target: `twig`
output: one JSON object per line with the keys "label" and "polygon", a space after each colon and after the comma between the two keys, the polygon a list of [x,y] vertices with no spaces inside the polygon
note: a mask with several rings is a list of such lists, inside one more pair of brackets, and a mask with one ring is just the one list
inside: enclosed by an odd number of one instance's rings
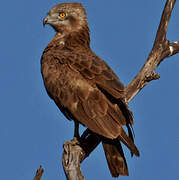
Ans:
{"label": "twig", "polygon": [[40,180],[44,171],[44,170],[41,165],[39,169],[38,167],[38,171],[37,169],[36,174],[33,180]]}
{"label": "twig", "polygon": [[[175,4],[176,0],[167,0],[161,19],[156,36],[154,44],[149,56],[146,61],[142,68],[135,78],[126,86],[125,91],[126,103],[129,103],[142,88],[147,85],[150,81],[155,80],[160,78],[160,74],[155,74],[155,70],[160,63],[166,58],[171,56],[179,52],[179,42],[175,42],[171,43],[166,39],[166,36],[168,25],[173,8]],[[100,142],[100,140],[98,136],[94,134],[89,134],[86,139],[83,140],[83,143],[74,145],[69,144],[64,146],[63,165],[65,171],[67,168],[66,175],[70,173],[68,172],[73,172],[73,178],[71,175],[67,176],[67,180],[80,180],[85,178],[82,175],[80,167],[80,163],[93,151]],[[88,128],[85,132],[85,133],[89,131]],[[88,140],[91,139],[91,141]]]}

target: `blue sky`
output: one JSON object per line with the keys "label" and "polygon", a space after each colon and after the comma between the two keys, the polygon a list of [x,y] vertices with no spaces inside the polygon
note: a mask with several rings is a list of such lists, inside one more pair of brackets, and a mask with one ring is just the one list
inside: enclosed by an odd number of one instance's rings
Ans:
{"label": "blue sky", "polygon": [[[0,144],[0,179],[9,180],[13,179],[22,180],[32,180],[36,170],[41,164],[45,170],[42,180],[61,180],[65,179],[61,163],[61,158],[63,150],[62,146],[63,142],[72,138],[73,134],[73,123],[67,121],[47,95],[43,85],[42,78],[40,72],[40,58],[43,50],[54,35],[54,31],[50,27],[42,28],[42,19],[53,5],[63,2],[61,1],[40,0],[22,1],[24,0],[10,1],[2,1],[0,8],[1,21],[0,36],[0,47],[1,51],[0,56]],[[130,175],[129,177],[121,177],[120,180],[140,180],[161,179],[166,180],[171,179],[175,180],[179,179],[178,169],[179,135],[178,131],[179,127],[179,108],[178,104],[179,98],[178,94],[179,90],[178,75],[179,77],[179,54],[169,58],[160,65],[157,71],[161,76],[160,80],[153,81],[138,94],[129,105],[134,114],[135,120],[134,130],[135,132],[135,141],[141,153],[141,158],[130,158],[130,152],[125,148]],[[165,1],[158,0],[142,1],[144,0],[132,1],[123,1],[81,0],[87,10],[89,22],[89,26],[91,30],[91,46],[95,53],[105,60],[119,76],[120,80],[126,85],[135,76],[142,66],[151,50]],[[101,145],[82,164],[83,173],[86,179],[113,179],[110,175]],[[177,1],[169,26],[168,34],[168,39],[174,41],[179,40],[179,34],[178,30],[179,24],[179,6]]]}

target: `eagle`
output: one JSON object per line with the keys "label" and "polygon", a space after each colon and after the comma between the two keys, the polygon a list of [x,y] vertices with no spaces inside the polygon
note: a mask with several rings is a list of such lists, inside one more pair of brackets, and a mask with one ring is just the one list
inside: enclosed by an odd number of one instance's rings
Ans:
{"label": "eagle", "polygon": [[[117,177],[120,175],[128,175],[128,169],[121,142],[129,149],[132,155],[139,156],[139,152],[134,142],[132,129],[133,121],[133,117],[132,113],[125,102],[125,90],[124,86],[120,81],[118,77],[112,70],[105,61],[104,61],[93,52],[90,47],[90,33],[85,10],[81,3],[72,2],[74,3],[65,3],[59,4],[50,9],[43,21],[43,25],[49,24],[54,29],[56,33],[54,37],[44,50],[41,59],[41,72],[46,90],[49,96],[55,103],[59,109],[65,116],[69,120],[73,120],[75,125],[74,132],[74,138],[80,139],[79,130],[79,124],[81,124],[89,129],[89,132],[97,134],[101,139],[109,168],[113,177]],[[127,126],[128,134],[122,127]]]}

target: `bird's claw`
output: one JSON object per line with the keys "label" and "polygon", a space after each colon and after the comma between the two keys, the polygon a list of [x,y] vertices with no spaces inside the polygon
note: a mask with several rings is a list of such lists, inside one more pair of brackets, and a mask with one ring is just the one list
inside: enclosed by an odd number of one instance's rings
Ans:
{"label": "bird's claw", "polygon": [[65,141],[64,144],[68,144],[73,146],[80,145],[80,142],[78,138],[76,137],[75,137],[70,141]]}
{"label": "bird's claw", "polygon": [[72,144],[76,145],[80,145],[80,143],[79,138],[75,137],[74,137],[71,142],[72,142]]}

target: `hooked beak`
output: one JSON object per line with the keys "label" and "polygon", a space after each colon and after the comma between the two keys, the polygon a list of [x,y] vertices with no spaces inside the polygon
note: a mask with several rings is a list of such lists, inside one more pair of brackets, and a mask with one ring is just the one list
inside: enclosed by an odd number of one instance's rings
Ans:
{"label": "hooked beak", "polygon": [[45,24],[50,24],[52,27],[55,26],[58,20],[56,16],[51,15],[47,15],[43,20],[43,26],[47,25]]}
{"label": "hooked beak", "polygon": [[52,14],[51,16],[50,12],[43,20],[43,26],[46,26],[44,25],[49,24],[53,29],[54,27],[55,31],[59,31],[59,26],[58,28],[59,22],[60,18],[59,20],[56,14],[54,15]]}
{"label": "hooked beak", "polygon": [[48,25],[48,18],[50,17],[46,16],[43,20],[43,26],[44,28],[47,23]]}

